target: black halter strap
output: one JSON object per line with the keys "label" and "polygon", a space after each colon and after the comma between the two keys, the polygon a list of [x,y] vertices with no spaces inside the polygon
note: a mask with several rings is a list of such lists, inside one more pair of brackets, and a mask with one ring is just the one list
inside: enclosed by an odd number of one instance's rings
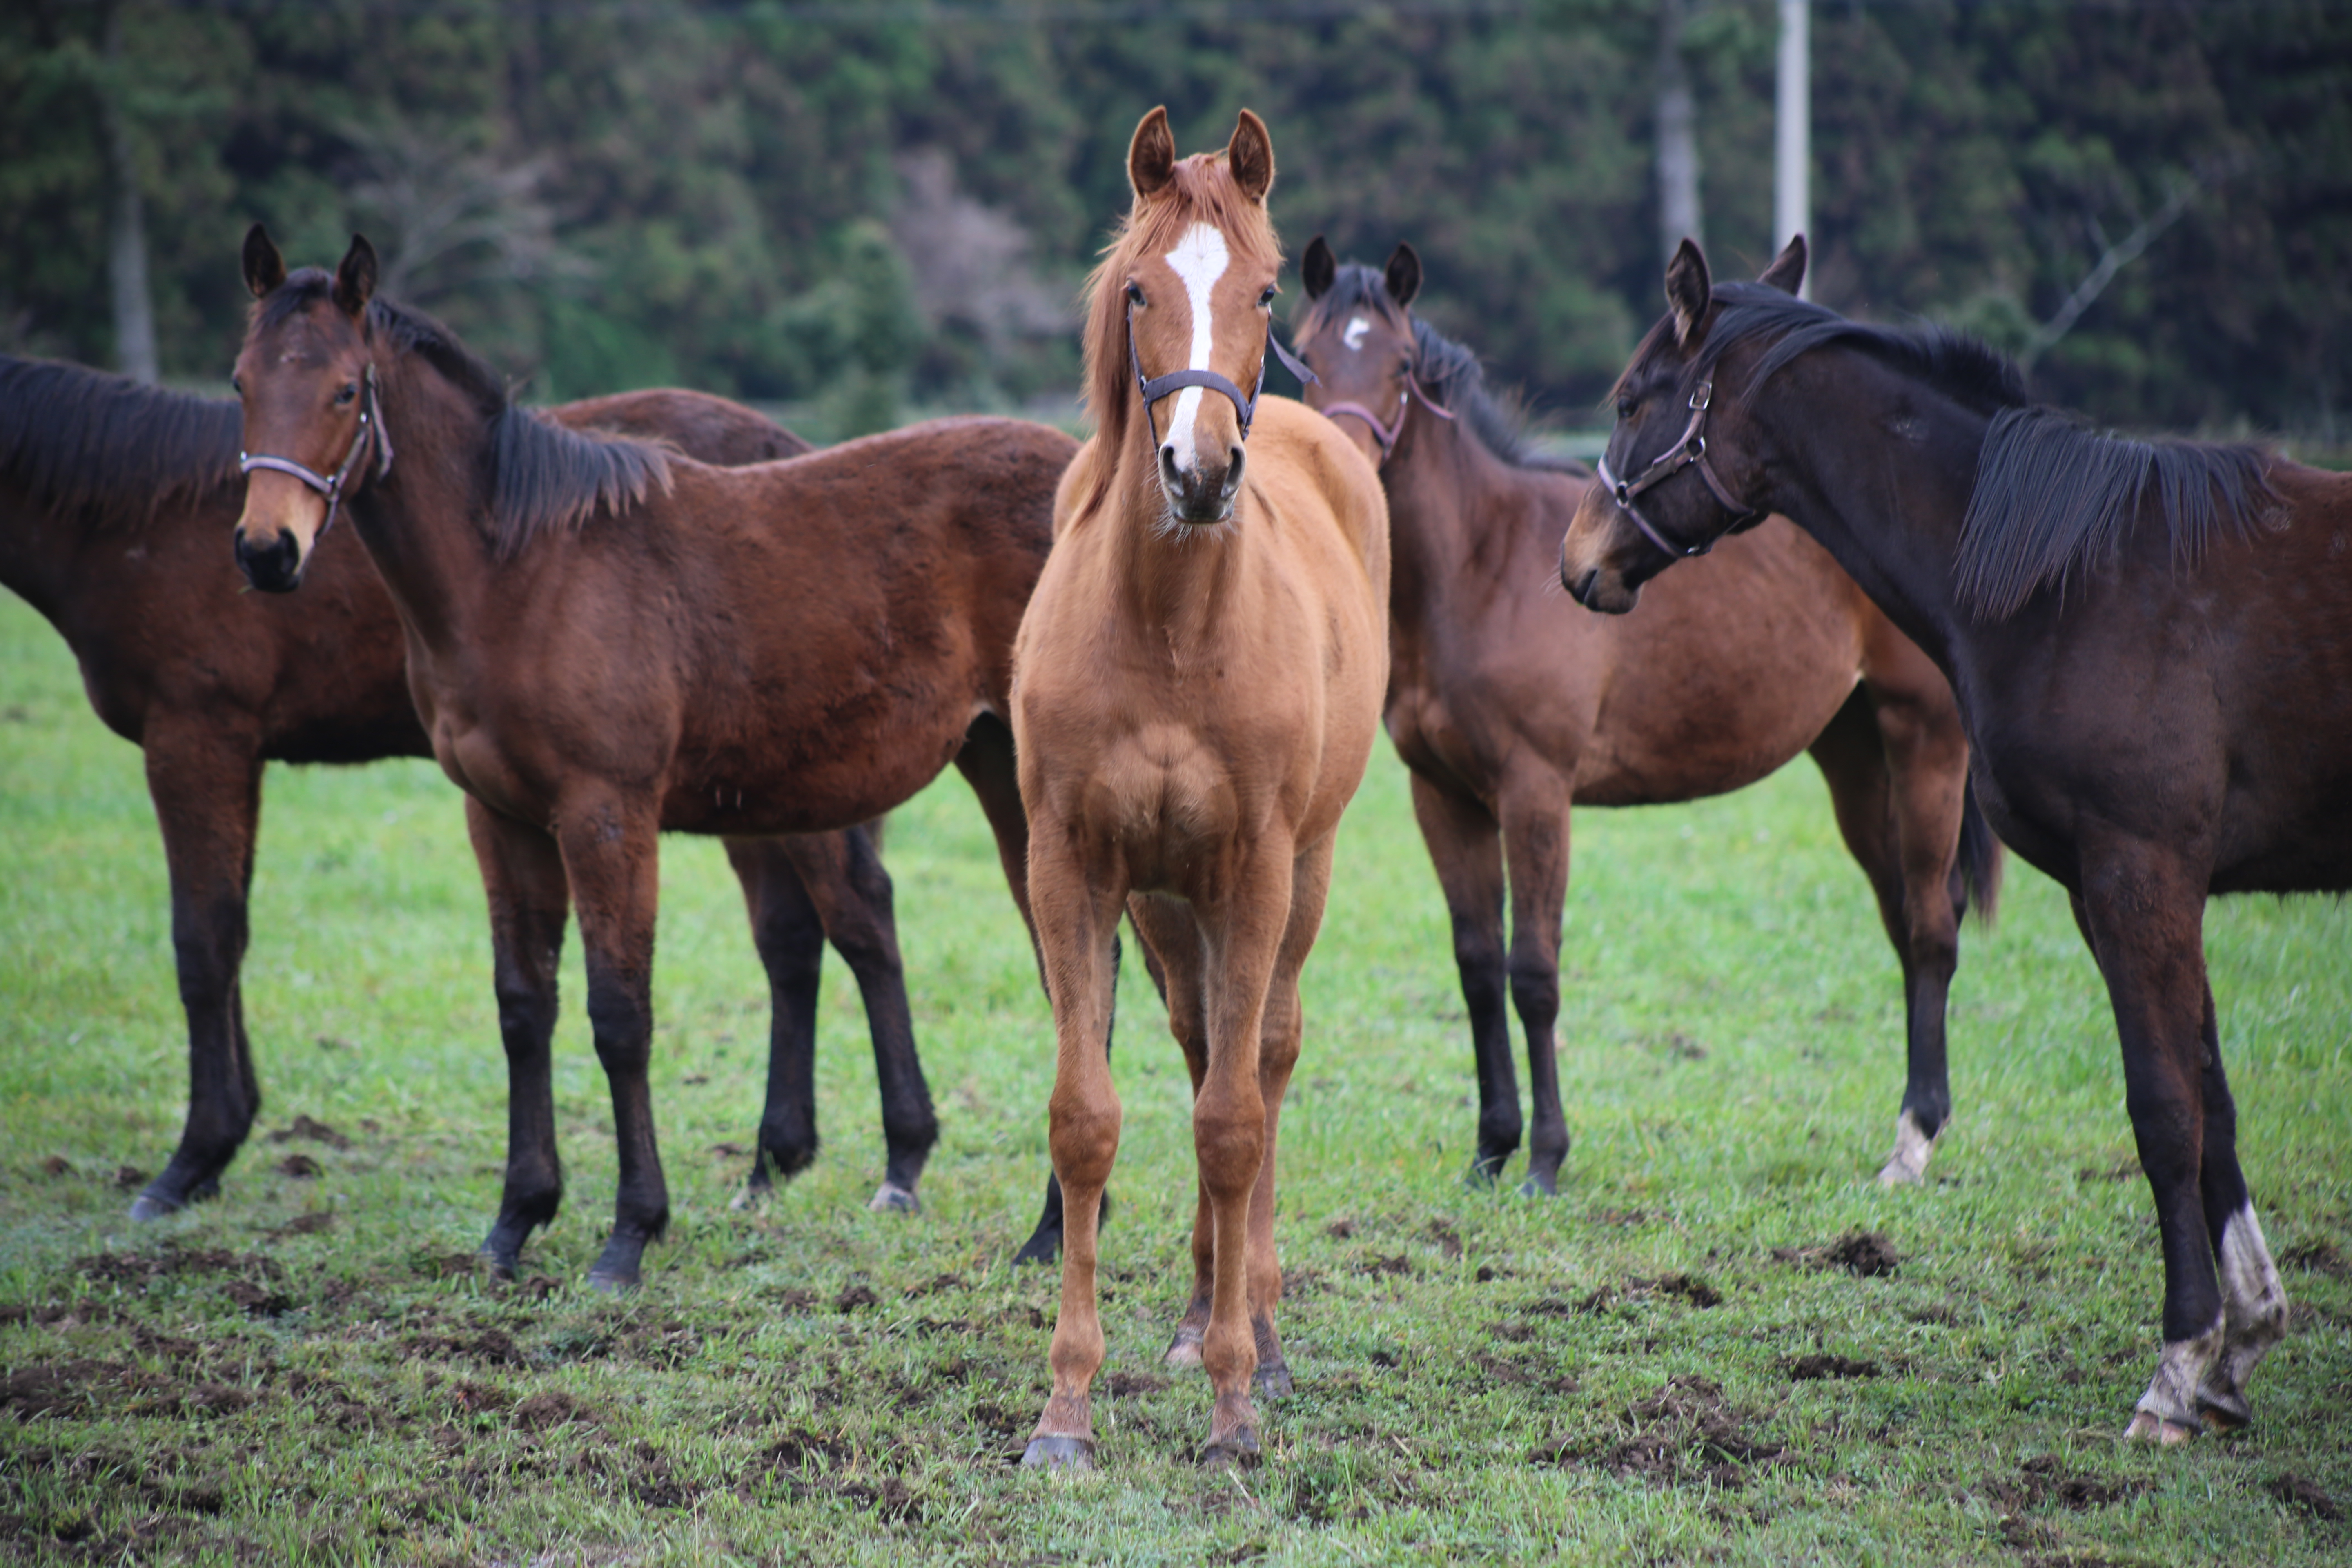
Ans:
{"label": "black halter strap", "polygon": [[328,514],[315,539],[321,542],[336,522],[344,487],[358,468],[372,438],[377,456],[376,477],[388,475],[394,458],[394,447],[382,415],[374,366],[372,362],[364,371],[362,400],[357,427],[344,459],[331,476],[325,476],[292,459],[270,455],[240,452],[239,472],[247,475],[258,468],[289,474],[328,499]]}
{"label": "black halter strap", "polygon": [[[1148,433],[1155,451],[1160,444],[1151,405],[1174,392],[1189,387],[1202,387],[1225,395],[1236,409],[1242,440],[1247,441],[1265,377],[1266,356],[1262,355],[1257,380],[1246,399],[1234,382],[1213,370],[1186,368],[1147,380],[1143,374],[1133,331],[1133,304],[1128,308],[1128,331],[1131,370],[1142,398]],[[1267,349],[1304,384],[1318,384],[1318,377],[1281,342],[1269,317],[1266,333]]]}
{"label": "black halter strap", "polygon": [[1669,556],[1686,557],[1705,554],[1713,548],[1714,539],[1694,545],[1679,545],[1668,540],[1634,503],[1634,497],[1658,485],[1687,467],[1695,466],[1718,501],[1734,515],[1735,523],[1758,515],[1758,510],[1738,500],[1707,463],[1704,426],[1711,400],[1712,382],[1702,382],[1692,393],[1688,405],[1692,415],[1680,438],[1631,480],[1620,478],[1612,471],[1605,451],[1597,465],[1599,479],[1648,541]]}
{"label": "black halter strap", "polygon": [[1411,370],[1407,370],[1393,424],[1384,425],[1374,412],[1363,405],[1349,400],[1323,405],[1320,411],[1328,418],[1346,415],[1360,419],[1369,426],[1381,451],[1380,466],[1384,467],[1402,433],[1412,400],[1417,398],[1429,412],[1444,420],[1454,421],[1455,415],[1437,403]]}

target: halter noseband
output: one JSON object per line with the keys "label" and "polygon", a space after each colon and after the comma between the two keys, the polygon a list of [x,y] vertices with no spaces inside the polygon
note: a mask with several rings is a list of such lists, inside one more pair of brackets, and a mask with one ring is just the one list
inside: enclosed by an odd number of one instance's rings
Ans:
{"label": "halter noseband", "polygon": [[1604,451],[1597,466],[1599,478],[1621,508],[1650,542],[1671,557],[1700,556],[1711,551],[1714,540],[1688,546],[1672,543],[1635,504],[1633,498],[1660,484],[1687,466],[1695,466],[1718,501],[1734,515],[1735,522],[1757,516],[1759,510],[1741,502],[1707,463],[1704,425],[1711,401],[1712,381],[1702,382],[1691,395],[1688,405],[1692,416],[1680,438],[1631,480],[1618,478],[1612,470]]}
{"label": "halter noseband", "polygon": [[1370,428],[1381,452],[1380,466],[1384,468],[1397,441],[1401,438],[1411,402],[1415,396],[1429,412],[1448,422],[1456,418],[1454,413],[1436,403],[1412,370],[1407,370],[1393,425],[1385,425],[1370,408],[1350,400],[1326,405],[1320,410],[1328,418],[1346,415],[1360,419]]}
{"label": "halter noseband", "polygon": [[382,413],[373,363],[370,363],[363,374],[364,392],[355,432],[344,459],[331,476],[324,476],[292,459],[273,455],[240,453],[239,472],[246,475],[260,468],[290,475],[328,499],[327,518],[318,531],[313,543],[324,539],[337,520],[343,488],[357,468],[373,436],[378,459],[376,472],[379,479],[388,474],[394,459],[394,448]]}
{"label": "halter noseband", "polygon": [[[1212,370],[1186,368],[1147,380],[1143,374],[1133,331],[1133,304],[1127,310],[1130,366],[1143,401],[1147,429],[1156,451],[1160,441],[1151,411],[1153,405],[1171,393],[1188,387],[1201,387],[1219,393],[1234,404],[1242,439],[1247,441],[1265,373],[1265,356],[1262,354],[1257,381],[1245,399],[1233,381]],[[1303,384],[1320,384],[1314,373],[1280,342],[1269,316],[1266,331],[1267,347]]]}

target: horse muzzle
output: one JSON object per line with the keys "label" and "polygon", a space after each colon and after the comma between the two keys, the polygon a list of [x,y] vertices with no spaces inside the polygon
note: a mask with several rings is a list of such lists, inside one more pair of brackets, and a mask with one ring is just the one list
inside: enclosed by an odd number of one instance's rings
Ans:
{"label": "horse muzzle", "polygon": [[1159,479],[1172,519],[1187,525],[1213,525],[1231,521],[1245,468],[1245,449],[1238,443],[1229,446],[1226,464],[1213,469],[1197,461],[1188,468],[1179,468],[1173,443],[1161,445],[1159,454]]}

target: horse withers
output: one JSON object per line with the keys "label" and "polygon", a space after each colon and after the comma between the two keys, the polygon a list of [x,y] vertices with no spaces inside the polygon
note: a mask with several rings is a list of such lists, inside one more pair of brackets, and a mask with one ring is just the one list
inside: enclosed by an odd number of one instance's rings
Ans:
{"label": "horse withers", "polygon": [[1013,635],[1051,541],[1052,493],[1076,443],[1046,426],[999,418],[940,421],[779,462],[714,468],[652,443],[564,430],[510,405],[502,380],[430,319],[374,298],[375,252],[357,237],[337,270],[292,272],[257,226],[246,243],[246,279],[257,300],[237,368],[251,476],[236,535],[237,558],[258,587],[296,589],[331,520],[344,512],[387,586],[403,627],[411,689],[436,761],[468,795],[468,822],[489,900],[500,1029],[509,1065],[509,1152],[500,1211],[484,1247],[496,1267],[511,1269],[530,1232],[553,1217],[562,1192],[549,1076],[558,946],[568,905],[577,910],[586,959],[589,1022],[611,1086],[620,1159],[614,1224],[590,1282],[629,1286],[669,1213],[646,1079],[658,834],[670,829],[738,839],[842,829],[890,810],[952,762],[982,797],[1017,906],[1026,914],[1026,841],[1006,721]]}
{"label": "horse withers", "polygon": [[[1780,510],[1820,541],[1950,678],[1969,731],[1978,798],[2007,845],[2063,885],[2112,998],[2137,1147],[2155,1199],[2165,1270],[2161,1355],[2127,1435],[2167,1444],[2249,1420],[2248,1376],[2286,1327],[2286,1302],[2244,1180],[2201,936],[2203,904],[2212,893],[2352,890],[2352,478],[2307,468],[2252,447],[2114,437],[2030,401],[2014,364],[1971,340],[1861,324],[1764,284],[1713,284],[1699,249],[1685,241],[1666,271],[1668,307],[1620,379],[1607,461],[1615,484],[1589,493],[1561,546],[1561,581],[1589,608],[1631,612],[1648,580],[1760,509]],[[1771,268],[1777,281],[1802,273],[1801,239]]]}
{"label": "horse withers", "polygon": [[[141,746],[169,868],[174,954],[188,1037],[188,1112],[176,1151],[132,1202],[132,1218],[157,1219],[215,1192],[261,1107],[240,993],[262,775],[267,762],[352,763],[431,753],[409,694],[400,623],[357,539],[342,531],[323,542],[310,567],[310,592],[295,597],[250,595],[222,542],[242,506],[237,404],[157,389],[78,365],[0,355],[0,580],[50,620],[76,654],[94,710],[117,733]],[[773,1001],[771,1073],[748,1191],[806,1166],[817,1149],[811,1061],[822,944],[829,936],[851,967],[866,1002],[884,1096],[887,1166],[877,1201],[905,1207],[937,1131],[914,1047],[886,874],[863,827],[835,834],[730,842]],[[751,410],[701,393],[660,388],[562,405],[545,415],[564,426],[657,438],[700,460],[727,466],[797,455],[809,444]]]}
{"label": "horse withers", "polygon": [[1965,908],[1990,919],[2000,865],[1999,846],[1966,795],[1967,742],[1948,682],[1819,545],[1783,519],[1772,519],[1661,584],[1650,613],[1625,621],[1561,615],[1553,576],[1558,541],[1594,481],[1582,468],[1530,454],[1513,413],[1487,392],[1475,355],[1411,312],[1423,279],[1418,254],[1401,244],[1381,271],[1338,259],[1318,236],[1301,258],[1308,307],[1297,323],[1297,348],[1319,378],[1305,394],[1379,463],[1389,502],[1393,555],[1386,726],[1411,773],[1414,811],[1449,910],[1481,1098],[1475,1173],[1491,1181],[1518,1144],[1522,1129],[1506,1010],[1507,994],[1525,1030],[1534,1112],[1526,1190],[1551,1194],[1570,1142],[1555,1065],[1562,915],[1570,863],[1570,805],[1632,805],[1688,800],[1739,789],[1809,750],[1828,784],[1838,827],[1870,882],[1901,967],[1906,1011],[1907,1079],[1882,1182],[1917,1182],[1950,1112],[1945,1019]]}
{"label": "horse withers", "polygon": [[1050,1146],[1067,1201],[1060,1315],[1052,1339],[1053,1389],[1024,1458],[1032,1466],[1091,1468],[1090,1386],[1106,1352],[1097,1305],[1095,1205],[1115,1159],[1122,1111],[1099,1043],[1111,1003],[1113,937],[1124,909],[1153,958],[1192,1082],[1198,1180],[1192,1289],[1167,1359],[1204,1365],[1215,1393],[1204,1458],[1238,1459],[1260,1448],[1251,1385],[1277,1394],[1290,1385],[1273,1318],[1282,1282],[1273,1234],[1279,1110],[1304,1034],[1297,980],[1322,919],[1337,827],[1374,743],[1386,666],[1387,521],[1376,474],[1334,426],[1294,402],[1258,397],[1281,257],[1265,205],[1275,167],[1265,126],[1244,110],[1224,152],[1178,160],[1164,109],[1140,121],[1128,153],[1133,205],[1093,277],[1085,344],[1087,401],[1098,426],[1065,477],[1055,504],[1055,546],[1021,628],[1013,715],[1023,797],[1031,816],[1030,884],[1058,1041]]}

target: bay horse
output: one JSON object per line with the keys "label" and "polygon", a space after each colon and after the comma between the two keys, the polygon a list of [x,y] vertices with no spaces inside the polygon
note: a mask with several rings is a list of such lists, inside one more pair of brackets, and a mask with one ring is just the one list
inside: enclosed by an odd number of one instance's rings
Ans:
{"label": "bay horse", "polygon": [[[0,355],[0,581],[49,619],[74,652],[94,710],[113,731],[141,746],[170,872],[175,961],[189,1037],[189,1113],[172,1160],[132,1202],[133,1219],[155,1219],[214,1193],[260,1110],[239,985],[265,763],[352,763],[432,753],[408,691],[402,634],[391,602],[356,539],[342,533],[323,542],[308,571],[310,592],[295,598],[249,595],[222,541],[241,508],[237,403],[156,389],[81,366]],[[887,874],[862,826],[824,836],[729,841],[772,992],[771,1070],[749,1191],[807,1166],[817,1150],[812,1069],[822,942],[830,937],[859,981],[874,1037],[889,1163],[878,1203],[907,1208],[937,1129],[914,1045]],[[562,426],[655,437],[702,460],[729,466],[800,454],[809,444],[751,410],[703,393],[657,389],[572,403],[545,412]]]}
{"label": "bay horse", "polygon": [[[1991,824],[2011,848],[2062,884],[2111,995],[2136,1144],[2155,1200],[2165,1268],[2161,1354],[2126,1436],[2168,1444],[2250,1420],[2247,1378],[2286,1326],[2286,1302],[2243,1177],[2200,931],[2204,903],[2213,893],[2345,891],[2352,881],[2352,478],[2302,467],[2252,446],[2118,438],[2032,402],[2012,363],[1966,337],[1859,323],[1765,284],[1713,284],[1699,249],[1685,240],[1665,273],[1669,313],[1651,330],[1619,382],[1603,486],[1589,493],[1562,544],[1562,583],[1589,608],[1629,612],[1646,580],[1765,510],[1782,511],[1822,543],[1952,680],[1970,737],[1975,790]],[[1767,274],[1778,282],[1801,276],[1801,239]]]}
{"label": "bay horse", "polygon": [[1320,380],[1305,393],[1379,465],[1389,503],[1393,556],[1386,727],[1410,773],[1414,813],[1445,899],[1470,1025],[1481,1104],[1475,1174],[1492,1181],[1518,1145],[1522,1125],[1506,1012],[1506,988],[1525,1030],[1534,1113],[1526,1192],[1552,1194],[1569,1142],[1555,1061],[1562,914],[1570,863],[1570,805],[1652,805],[1742,788],[1809,750],[1828,784],[1840,833],[1869,880],[1903,974],[1909,1074],[1882,1182],[1917,1182],[1950,1111],[1945,1016],[1965,908],[1990,918],[2000,850],[1966,795],[1967,745],[1948,683],[1819,546],[1784,520],[1775,520],[1662,584],[1651,614],[1626,621],[1561,616],[1552,584],[1557,542],[1593,481],[1582,468],[1530,456],[1513,416],[1486,391],[1475,355],[1411,312],[1423,278],[1417,253],[1401,243],[1381,271],[1338,259],[1319,235],[1301,258],[1307,303],[1296,344]]}
{"label": "bay horse", "polygon": [[404,634],[410,689],[437,763],[467,795],[467,823],[488,895],[501,1033],[509,1065],[509,1150],[500,1211],[483,1248],[497,1269],[511,1270],[530,1231],[552,1219],[562,1194],[549,1078],[558,948],[568,902],[579,911],[593,1035],[611,1088],[621,1169],[614,1226],[589,1279],[598,1288],[631,1287],[669,1211],[646,1084],[658,833],[670,829],[740,839],[841,830],[887,812],[954,762],[979,795],[1017,905],[1026,916],[1025,836],[1005,718],[1013,634],[1049,543],[1052,489],[1076,443],[1045,426],[999,419],[941,421],[782,461],[717,468],[646,441],[563,429],[509,404],[501,380],[436,321],[373,295],[377,258],[358,236],[335,272],[288,270],[259,225],[245,244],[245,279],[257,300],[236,369],[250,479],[235,534],[236,559],[255,586],[281,594],[299,587],[321,534],[344,510],[391,595]]}
{"label": "bay horse", "polygon": [[1086,1469],[1094,1464],[1089,1389],[1105,1351],[1097,1302],[1097,1205],[1116,1155],[1122,1110],[1099,1043],[1112,1001],[1115,932],[1123,909],[1147,948],[1192,1079],[1198,1171],[1193,1289],[1167,1359],[1204,1365],[1215,1393],[1204,1460],[1236,1460],[1259,1451],[1252,1387],[1286,1393],[1290,1381],[1272,1317],[1282,1282],[1273,1236],[1279,1110],[1303,1037],[1297,980],[1323,914],[1338,821],[1362,777],[1376,731],[1385,664],[1386,516],[1376,474],[1332,424],[1294,402],[1258,397],[1281,256],[1265,203],[1276,172],[1266,127],[1244,109],[1224,151],[1178,160],[1164,108],[1139,121],[1128,153],[1133,203],[1093,276],[1084,347],[1087,403],[1098,428],[1071,464],[1055,498],[1055,546],[1020,629],[1013,722],[1030,837],[1030,885],[1058,1046],[1050,1114],[1052,1159],[1066,1198],[1061,1302],[1051,1350],[1053,1390],[1024,1454],[1024,1465]]}

